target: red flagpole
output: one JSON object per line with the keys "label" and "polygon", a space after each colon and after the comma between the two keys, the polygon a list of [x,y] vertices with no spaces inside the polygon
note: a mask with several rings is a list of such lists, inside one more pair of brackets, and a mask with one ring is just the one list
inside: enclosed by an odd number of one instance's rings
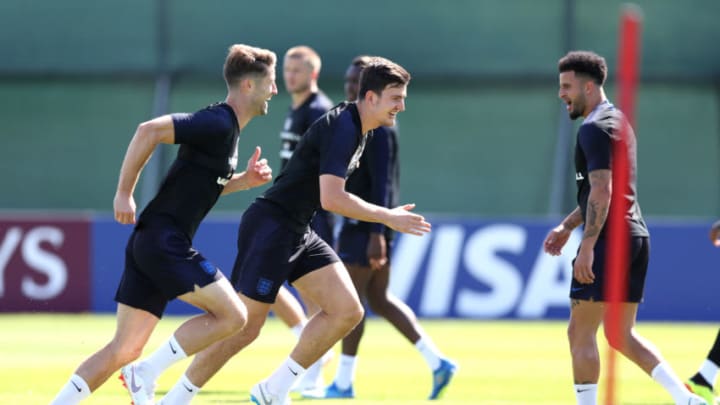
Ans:
{"label": "red flagpole", "polygon": [[[628,225],[625,220],[628,205],[625,196],[629,181],[628,150],[626,141],[628,136],[628,126],[632,126],[634,122],[635,101],[637,85],[642,17],[638,6],[626,5],[622,11],[619,40],[618,67],[618,107],[624,114],[626,119],[620,127],[619,140],[613,143],[612,162],[612,194],[608,222],[608,247],[606,251],[606,272],[605,291],[607,307],[605,325],[609,341],[624,343],[621,327],[622,315],[621,306],[627,297],[626,284],[629,256],[629,238]],[[609,348],[607,356],[607,387],[605,401],[605,405],[616,405],[616,384],[617,380],[616,367],[616,352]]]}

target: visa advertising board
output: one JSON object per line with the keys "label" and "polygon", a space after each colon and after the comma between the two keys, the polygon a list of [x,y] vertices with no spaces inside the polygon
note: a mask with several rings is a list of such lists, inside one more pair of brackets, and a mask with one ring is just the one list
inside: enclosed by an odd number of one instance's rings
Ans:
{"label": "visa advertising board", "polygon": [[[419,316],[477,319],[566,319],[569,313],[568,293],[572,272],[571,262],[581,238],[579,230],[574,233],[560,257],[552,257],[542,252],[542,242],[546,234],[557,223],[547,220],[496,220],[447,217],[429,217],[433,225],[432,233],[422,237],[399,235],[394,248],[390,290],[410,305]],[[97,217],[92,219],[5,219],[0,222],[0,311],[78,311],[115,312],[116,305],[113,299],[123,269],[125,244],[132,228],[115,223],[111,218]],[[651,239],[651,259],[644,300],[640,307],[640,319],[655,320],[717,321],[720,317],[720,306],[715,291],[720,282],[720,250],[713,247],[707,239],[707,223],[675,223],[650,221]],[[194,246],[229,276],[235,256],[238,218],[210,219],[200,226]],[[168,307],[167,314],[196,313],[193,308],[181,302],[173,302]]]}

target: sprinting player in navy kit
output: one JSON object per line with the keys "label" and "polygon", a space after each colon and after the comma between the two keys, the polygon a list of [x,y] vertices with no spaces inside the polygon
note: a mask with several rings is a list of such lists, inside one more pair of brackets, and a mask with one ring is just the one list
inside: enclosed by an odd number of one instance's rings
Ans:
{"label": "sprinting player in navy kit", "polygon": [[[717,402],[714,387],[720,368],[720,331],[717,333],[716,338],[707,356],[696,373],[689,379],[686,382],[687,387],[693,392],[701,396],[710,405],[715,405]],[[714,246],[720,247],[720,221],[716,221],[711,227],[709,234],[710,239]]]}
{"label": "sprinting player in navy kit", "polygon": [[75,404],[87,397],[119,369],[135,405],[151,404],[154,387],[146,383],[155,380],[155,370],[127,365],[139,356],[170,300],[178,298],[207,312],[182,324],[158,353],[159,360],[170,363],[202,350],[212,343],[236,332],[247,322],[247,310],[230,283],[215,265],[192,247],[192,239],[199,225],[220,195],[261,185],[271,180],[272,174],[264,159],[260,160],[260,149],[256,148],[244,172],[235,174],[239,133],[253,117],[267,113],[269,99],[277,92],[274,73],[276,57],[271,51],[244,45],[234,45],[229,50],[224,68],[228,92],[226,100],[191,114],[175,114],[162,116],[140,124],[129,146],[122,165],[114,202],[115,219],[122,224],[135,224],[135,205],[133,194],[141,170],[159,143],[180,143],[177,157],[167,174],[156,196],[141,213],[127,245],[125,269],[115,298],[118,303],[116,334],[110,343],[83,362],[52,403],[59,405]]}
{"label": "sprinting player in navy kit", "polygon": [[[404,109],[410,75],[400,66],[384,58],[374,58],[363,72],[360,81],[360,97],[357,102],[341,103],[315,122],[302,138],[286,167],[267,191],[253,203],[243,215],[238,234],[238,250],[232,280],[248,310],[248,323],[240,332],[213,345],[196,356],[184,377],[200,388],[235,354],[257,337],[279,288],[286,280],[318,304],[322,310],[310,319],[290,356],[266,379],[251,388],[251,400],[257,404],[286,404],[291,387],[309,366],[317,360],[362,319],[363,310],[346,269],[331,247],[308,227],[314,212],[321,206],[331,212],[369,222],[380,222],[398,231],[419,235],[430,231],[430,224],[421,216],[410,212],[414,205],[410,204],[391,209],[369,203],[345,191],[345,180],[357,167],[367,139],[376,127],[394,125],[396,115]],[[173,401],[173,405],[190,403],[191,398],[189,394],[184,401]]]}
{"label": "sprinting player in navy kit", "polygon": [[[638,305],[642,299],[649,257],[649,234],[641,213],[636,191],[636,138],[631,128],[624,141],[619,139],[618,133],[624,122],[623,114],[607,100],[603,87],[607,74],[605,59],[595,53],[584,51],[572,51],[559,60],[559,97],[566,103],[570,118],[585,117],[578,131],[575,158],[578,207],[548,234],[544,242],[544,250],[552,255],[559,255],[574,228],[584,223],[583,237],[574,262],[570,296],[571,310],[568,330],[577,405],[595,405],[597,401],[597,385],[600,369],[596,333],[605,315],[604,294],[605,259],[608,252],[604,229],[613,191],[624,193],[628,206],[625,217],[627,223],[630,243],[626,285],[627,297],[621,308],[621,329],[623,336],[620,342],[612,340],[609,344],[640,367],[667,390],[678,405],[706,404],[704,400],[688,391],[656,348],[648,341],[637,334],[635,327]],[[612,190],[611,156],[614,142],[621,142],[628,154],[629,183],[622,188]]]}
{"label": "sprinting player in navy kit", "polygon": [[[367,302],[374,313],[386,319],[417,348],[428,364],[433,374],[433,384],[429,399],[437,399],[456,371],[456,365],[443,356],[418,322],[411,308],[388,291],[390,273],[393,230],[380,223],[369,223],[345,217],[338,240],[338,255],[346,266],[361,300]],[[346,191],[374,204],[390,208],[398,206],[399,180],[398,140],[396,127],[379,127],[373,131],[373,136],[360,160],[360,166],[346,181]],[[325,398],[354,398],[354,392],[352,384],[354,380],[358,349],[364,330],[364,318],[342,341],[342,353],[334,381],[323,393]],[[348,100],[357,99],[360,73],[372,59],[368,56],[357,56],[352,62],[345,73],[345,93]]]}

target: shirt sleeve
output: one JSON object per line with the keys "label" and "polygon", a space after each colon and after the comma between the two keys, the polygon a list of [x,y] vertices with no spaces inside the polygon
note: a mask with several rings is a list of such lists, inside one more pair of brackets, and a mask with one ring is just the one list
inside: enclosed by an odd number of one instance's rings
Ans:
{"label": "shirt sleeve", "polygon": [[319,175],[329,174],[344,178],[346,177],[349,163],[358,145],[357,140],[357,129],[352,122],[348,114],[338,120],[335,125],[330,127],[330,131],[325,134],[325,138],[321,147],[321,152],[319,170]]}
{"label": "shirt sleeve", "polygon": [[224,140],[227,135],[232,132],[233,124],[231,119],[226,113],[209,109],[205,109],[192,113],[177,113],[171,115],[174,126],[176,144],[188,144],[200,147],[206,144]]}
{"label": "shirt sleeve", "polygon": [[603,169],[611,169],[611,143],[610,136],[594,124],[590,123],[581,125],[579,130],[578,139],[579,144],[585,156],[587,164],[587,172]]}
{"label": "shirt sleeve", "polygon": [[[368,141],[366,153],[369,170],[371,187],[370,202],[383,207],[390,208],[391,175],[390,171],[391,169],[390,160],[392,151],[391,150],[390,134],[386,128],[381,127],[374,130],[372,139]],[[371,223],[371,232],[383,233],[386,227],[380,223]]]}

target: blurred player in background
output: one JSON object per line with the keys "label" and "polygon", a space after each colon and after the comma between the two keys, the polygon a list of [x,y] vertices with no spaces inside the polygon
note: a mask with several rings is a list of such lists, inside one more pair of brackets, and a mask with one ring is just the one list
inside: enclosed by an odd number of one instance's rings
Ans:
{"label": "blurred player in background", "polygon": [[[573,265],[573,277],[570,290],[571,310],[568,330],[577,405],[595,405],[597,401],[597,386],[600,370],[600,364],[596,339],[597,331],[605,316],[604,293],[605,260],[608,253],[604,227],[613,191],[624,193],[628,205],[625,217],[627,223],[630,244],[626,284],[627,296],[622,306],[621,342],[610,340],[608,344],[640,367],[667,390],[677,405],[705,404],[704,400],[688,391],[657,349],[635,331],[638,304],[642,299],[649,258],[649,233],[642,217],[636,191],[636,137],[629,125],[626,141],[619,140],[619,132],[625,117],[607,100],[603,87],[608,72],[604,58],[592,52],[572,51],[559,60],[559,96],[566,104],[571,119],[585,118],[578,131],[575,158],[578,207],[548,234],[544,242],[544,250],[552,255],[559,255],[574,228],[584,223],[583,238]],[[611,157],[613,142],[622,142],[628,153],[629,184],[618,190],[612,189]]]}
{"label": "blurred player in background", "polygon": [[[282,170],[286,167],[302,136],[310,125],[333,107],[332,101],[319,89],[318,82],[321,66],[321,59],[315,50],[307,46],[301,45],[288,49],[283,60],[283,76],[286,89],[291,97],[291,104],[280,135],[282,143],[280,154]],[[306,312],[289,290],[282,286],[271,309],[293,332],[298,338],[308,320],[307,318],[319,311],[319,307],[307,297],[302,296]],[[323,388],[322,366],[331,359],[332,351],[328,351],[318,362],[309,369],[294,389],[301,391]],[[333,229],[334,225],[334,215],[320,208],[313,218],[311,224],[313,230],[332,247],[334,247]]]}
{"label": "blurred player in background", "polygon": [[126,365],[138,358],[170,300],[178,298],[207,312],[183,323],[155,355],[158,362],[170,364],[205,348],[212,343],[234,333],[243,327],[247,320],[247,310],[228,281],[214,264],[192,247],[192,239],[200,223],[221,195],[262,185],[271,180],[271,171],[264,159],[260,160],[260,147],[256,148],[244,172],[235,174],[240,132],[254,116],[267,114],[269,99],[276,94],[275,71],[276,55],[270,51],[244,45],[234,45],[229,50],[223,69],[228,90],[226,100],[191,114],[165,115],[140,124],[127,150],[121,169],[114,204],[115,219],[122,224],[134,224],[136,209],[133,193],[141,171],[159,143],[180,144],[177,158],[168,172],[156,196],[141,213],[127,245],[125,269],[115,298],[118,303],[116,333],[111,342],[82,363],[52,403],[56,405],[73,405],[87,397],[107,380],[110,375],[122,367],[122,376],[135,405],[151,404],[157,371],[141,365]]}
{"label": "blurred player in background", "polygon": [[[413,311],[403,302],[388,291],[391,261],[391,255],[394,231],[380,223],[371,223],[345,217],[338,241],[338,254],[346,266],[361,300],[367,303],[373,312],[389,321],[400,333],[414,345],[427,362],[433,374],[433,384],[429,399],[437,399],[456,371],[456,364],[443,356],[419,324]],[[392,208],[398,205],[399,180],[398,139],[396,126],[375,128],[357,169],[346,181],[346,191],[376,205]],[[353,383],[356,369],[358,348],[364,331],[365,318],[342,341],[342,353],[333,383],[322,393],[324,398],[354,398]],[[370,56],[357,56],[352,62],[345,73],[345,93],[347,100],[356,100],[358,96],[360,73],[372,61]]]}
{"label": "blurred player in background", "polygon": [[[363,309],[347,272],[334,250],[309,227],[314,212],[321,206],[329,211],[370,222],[381,222],[398,231],[421,235],[430,231],[430,224],[421,216],[410,212],[414,205],[410,204],[391,209],[369,203],[345,191],[345,180],[357,167],[368,136],[376,127],[394,125],[396,115],[404,109],[410,75],[401,66],[382,58],[374,58],[364,71],[360,81],[362,98],[355,102],[339,104],[314,123],[301,139],[292,157],[273,185],[246,210],[241,221],[238,237],[238,252],[232,278],[232,282],[248,309],[248,323],[240,332],[213,345],[197,355],[184,376],[197,387],[203,386],[233,355],[257,338],[280,287],[287,281],[321,307],[305,327],[297,344],[285,361],[268,378],[253,386],[250,392],[252,402],[260,405],[289,403],[289,390],[307,369],[360,322],[363,316]],[[175,405],[188,403],[197,392],[188,393],[176,390],[186,396],[161,403]]]}
{"label": "blurred player in background", "polygon": [[[281,162],[281,170],[286,167],[302,136],[313,123],[333,107],[333,103],[318,86],[318,81],[321,68],[321,59],[315,50],[307,46],[295,46],[286,52],[283,62],[283,76],[286,89],[291,96],[292,102],[281,133],[282,147],[280,152]],[[333,248],[334,246],[333,229],[334,225],[333,214],[319,208],[311,222],[312,229]],[[308,313],[314,313],[317,308],[311,308]]]}
{"label": "blurred player in background", "polygon": [[[714,387],[720,368],[720,332],[719,330],[715,340],[706,358],[703,362],[697,373],[690,378],[686,383],[687,387],[692,391],[705,399],[709,404],[714,405],[717,403]],[[710,232],[710,240],[716,247],[720,246],[720,221],[716,221],[711,227]]]}

